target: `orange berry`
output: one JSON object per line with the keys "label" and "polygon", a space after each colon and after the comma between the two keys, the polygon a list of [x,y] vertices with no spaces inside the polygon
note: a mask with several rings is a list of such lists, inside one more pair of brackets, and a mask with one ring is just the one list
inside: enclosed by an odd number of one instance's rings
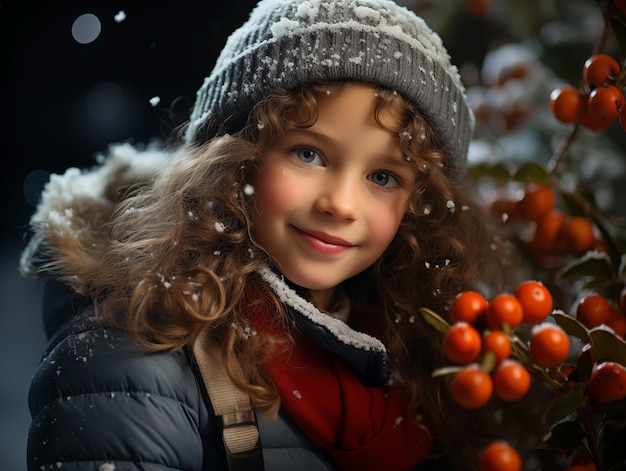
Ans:
{"label": "orange berry", "polygon": [[538,220],[532,237],[532,242],[536,247],[549,253],[557,253],[559,244],[558,235],[562,225],[566,218],[566,216],[561,212],[557,210],[553,210]]}
{"label": "orange berry", "polygon": [[489,401],[493,392],[493,384],[491,376],[479,368],[478,365],[473,364],[465,367],[455,376],[451,383],[450,388],[451,395],[455,402],[462,407],[469,409],[476,409],[481,407]]}
{"label": "orange berry", "polygon": [[550,109],[554,117],[560,122],[568,124],[578,123],[580,114],[580,110],[584,103],[584,95],[582,95],[579,89],[568,85],[557,88],[550,93],[549,102]]}
{"label": "orange berry", "polygon": [[517,206],[518,202],[507,195],[495,195],[489,203],[489,213],[504,223],[517,220],[519,217]]}
{"label": "orange berry", "polygon": [[592,87],[598,87],[617,77],[620,71],[619,63],[613,58],[605,54],[595,54],[588,58],[584,63],[582,75],[585,82]]}
{"label": "orange berry", "polygon": [[485,447],[482,451],[479,460],[479,471],[521,471],[522,467],[522,461],[518,452],[510,445],[504,441],[495,441]]}
{"label": "orange berry", "polygon": [[611,124],[613,120],[609,120],[601,119],[596,116],[594,116],[590,113],[588,103],[588,95],[582,98],[583,102],[580,107],[579,112],[578,122],[585,128],[595,132],[602,132],[606,130]]}
{"label": "orange berry", "polygon": [[510,65],[502,67],[499,72],[497,84],[501,86],[511,79],[515,79],[519,80],[527,77],[530,71],[530,65],[525,62],[517,62]]}
{"label": "orange berry", "polygon": [[538,221],[543,217],[552,211],[555,205],[555,196],[552,190],[549,186],[541,184],[528,184],[525,189],[524,195],[518,203],[518,211],[521,217],[530,221]]}
{"label": "orange berry", "polygon": [[538,323],[544,321],[548,315],[552,312],[552,296],[549,290],[539,281],[525,281],[518,286],[514,294],[522,306],[523,310],[523,323],[532,324]]}
{"label": "orange berry", "polygon": [[532,357],[537,364],[544,367],[549,368],[560,366],[567,358],[569,354],[570,344],[568,336],[559,326],[547,323],[535,326],[531,332],[530,345],[530,352]]}
{"label": "orange berry", "polygon": [[621,90],[611,84],[606,86],[599,87],[591,91],[588,100],[588,108],[591,116],[601,121],[612,121],[617,118],[624,106],[624,96]]}
{"label": "orange berry", "polygon": [[460,322],[452,325],[444,337],[443,342],[443,346],[444,352],[449,359],[454,362],[460,364],[466,364],[476,359],[482,350],[481,337],[477,330],[470,325],[464,322]]}
{"label": "orange berry", "polygon": [[618,363],[610,361],[605,362],[594,365],[588,385],[588,392],[591,397],[601,403],[605,403],[613,401],[618,401],[626,398],[626,368]]}
{"label": "orange berry", "polygon": [[622,338],[626,338],[626,316],[621,313],[619,309],[615,306],[611,306],[611,314],[608,321],[607,320],[607,324],[615,333],[615,334]]}
{"label": "orange berry", "polygon": [[480,293],[471,290],[462,292],[455,298],[450,308],[450,317],[452,323],[465,322],[471,325],[476,325],[485,312],[489,303]]}
{"label": "orange berry", "polygon": [[492,0],[465,0],[464,6],[465,10],[469,15],[481,18],[488,15],[492,8]]}
{"label": "orange berry", "polygon": [[576,306],[576,316],[579,322],[580,322],[588,328],[596,327],[602,324],[607,324],[611,316],[611,307],[607,299],[601,295],[596,293],[592,293],[584,296],[579,300]]}
{"label": "orange berry", "polygon": [[495,393],[500,399],[511,402],[516,401],[524,397],[530,388],[531,382],[530,374],[522,364],[513,360],[504,360],[492,374]]}
{"label": "orange berry", "polygon": [[592,223],[589,219],[581,216],[574,216],[565,219],[559,231],[559,237],[567,250],[573,254],[580,255],[586,252],[592,248],[595,242],[595,236]]}
{"label": "orange berry", "polygon": [[516,297],[511,294],[503,293],[493,297],[485,314],[486,325],[493,330],[502,330],[504,324],[507,324],[511,330],[515,329],[521,322],[523,318],[523,311],[522,306]]}
{"label": "orange berry", "polygon": [[496,330],[486,332],[483,336],[482,344],[483,346],[483,353],[491,352],[495,355],[496,364],[499,364],[510,356],[512,348],[510,337],[502,331]]}

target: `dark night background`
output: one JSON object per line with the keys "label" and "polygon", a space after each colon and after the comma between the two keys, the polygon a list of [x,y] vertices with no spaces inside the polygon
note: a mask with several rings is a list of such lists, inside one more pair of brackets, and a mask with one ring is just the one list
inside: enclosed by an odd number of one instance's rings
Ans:
{"label": "dark night background", "polygon": [[[62,173],[67,166],[90,167],[95,163],[94,154],[104,150],[109,143],[125,141],[146,142],[153,138],[166,138],[171,128],[186,117],[202,79],[209,71],[228,34],[244,21],[255,2],[251,0],[193,2],[188,0],[140,2],[120,1],[0,1],[0,86],[2,117],[0,140],[2,226],[0,246],[0,409],[0,469],[10,471],[25,470],[25,446],[28,423],[27,388],[45,343],[40,313],[40,283],[19,277],[17,266],[27,224],[38,194],[49,173]],[[85,44],[76,43],[71,34],[73,22],[84,13],[92,13],[101,20],[101,32],[95,41]],[[126,15],[125,21],[115,22],[115,16],[122,9]],[[100,101],[103,112],[94,116],[93,109]],[[153,107],[148,100],[160,96],[160,103]],[[172,118],[171,107],[178,117]]]}

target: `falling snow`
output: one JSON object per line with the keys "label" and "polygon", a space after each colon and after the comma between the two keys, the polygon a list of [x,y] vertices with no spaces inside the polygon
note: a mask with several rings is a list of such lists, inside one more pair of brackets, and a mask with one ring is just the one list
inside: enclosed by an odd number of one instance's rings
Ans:
{"label": "falling snow", "polygon": [[252,185],[248,184],[246,184],[244,188],[244,193],[249,196],[253,195],[254,193],[254,188]]}
{"label": "falling snow", "polygon": [[294,390],[292,393],[294,397],[299,398],[297,399],[302,399],[302,395],[299,390]]}
{"label": "falling snow", "polygon": [[160,98],[159,96],[155,96],[150,99],[149,102],[151,106],[155,107],[159,104],[161,99]]}
{"label": "falling snow", "polygon": [[214,226],[217,231],[221,233],[225,231],[226,227],[223,223],[219,222],[215,222]]}
{"label": "falling snow", "polygon": [[125,11],[121,10],[114,16],[114,20],[116,23],[120,23],[126,20],[126,15]]}

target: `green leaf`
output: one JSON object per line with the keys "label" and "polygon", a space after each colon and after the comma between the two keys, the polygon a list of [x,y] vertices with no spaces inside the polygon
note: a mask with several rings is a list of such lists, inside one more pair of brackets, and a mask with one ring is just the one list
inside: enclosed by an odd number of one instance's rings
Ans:
{"label": "green leaf", "polygon": [[574,278],[593,277],[596,281],[605,280],[611,280],[615,274],[610,260],[607,255],[601,252],[588,252],[587,254],[571,262],[562,269],[559,273],[560,278]]}
{"label": "green leaf", "polygon": [[549,436],[543,443],[541,448],[567,450],[575,448],[580,445],[582,441],[586,438],[586,434],[577,420],[566,420],[557,423],[551,428]]}
{"label": "green leaf", "polygon": [[552,177],[549,171],[542,165],[536,162],[525,162],[513,173],[513,178],[515,181],[529,183],[549,183],[552,181]]}
{"label": "green leaf", "polygon": [[614,236],[613,241],[615,246],[619,251],[619,252],[623,254],[626,253],[626,238],[618,236]]}
{"label": "green leaf", "polygon": [[446,376],[456,374],[464,368],[461,366],[448,366],[446,367],[442,367],[435,370],[433,372],[431,375],[433,378],[442,376]]}
{"label": "green leaf", "polygon": [[496,364],[496,358],[495,354],[491,351],[487,351],[483,356],[482,360],[480,364],[480,368],[484,371],[488,373],[489,373],[495,368]]}
{"label": "green leaf", "polygon": [[552,313],[552,315],[556,322],[567,334],[581,339],[585,343],[590,342],[589,334],[589,330],[585,326],[572,316],[568,315],[561,311],[556,311]]}
{"label": "green leaf", "polygon": [[581,353],[578,357],[577,366],[573,373],[577,376],[574,376],[577,382],[581,383],[588,382],[590,378],[594,362],[591,353],[591,348],[581,350]]}
{"label": "green leaf", "polygon": [[590,331],[589,334],[592,346],[593,355],[596,362],[603,361],[614,361],[626,366],[626,342],[617,336],[611,331],[601,328],[595,328]]}
{"label": "green leaf", "polygon": [[584,397],[585,384],[581,383],[575,385],[553,403],[548,411],[546,415],[546,423],[550,425],[555,423],[574,412],[583,405]]}
{"label": "green leaf", "polygon": [[450,326],[448,322],[436,313],[430,309],[423,307],[417,310],[422,316],[426,322],[440,332],[445,334],[449,330]]}
{"label": "green leaf", "polygon": [[485,177],[489,177],[497,181],[506,182],[510,180],[510,173],[507,167],[500,163],[493,164],[487,163],[482,163],[473,165],[469,168],[468,173],[474,178]]}

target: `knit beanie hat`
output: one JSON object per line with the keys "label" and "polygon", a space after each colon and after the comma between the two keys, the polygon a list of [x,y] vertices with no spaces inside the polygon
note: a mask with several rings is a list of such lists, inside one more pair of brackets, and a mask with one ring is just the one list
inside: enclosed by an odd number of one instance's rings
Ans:
{"label": "knit beanie hat", "polygon": [[187,142],[206,139],[207,131],[198,132],[202,127],[218,124],[225,133],[241,129],[252,106],[275,88],[290,89],[309,82],[351,79],[372,82],[394,91],[413,103],[440,136],[451,156],[449,165],[452,174],[457,178],[465,172],[467,151],[474,127],[474,117],[466,101],[465,91],[456,68],[452,65],[440,37],[430,29],[422,19],[409,10],[390,0],[261,0],[253,10],[247,22],[230,36],[213,69],[200,88],[185,136]]}

